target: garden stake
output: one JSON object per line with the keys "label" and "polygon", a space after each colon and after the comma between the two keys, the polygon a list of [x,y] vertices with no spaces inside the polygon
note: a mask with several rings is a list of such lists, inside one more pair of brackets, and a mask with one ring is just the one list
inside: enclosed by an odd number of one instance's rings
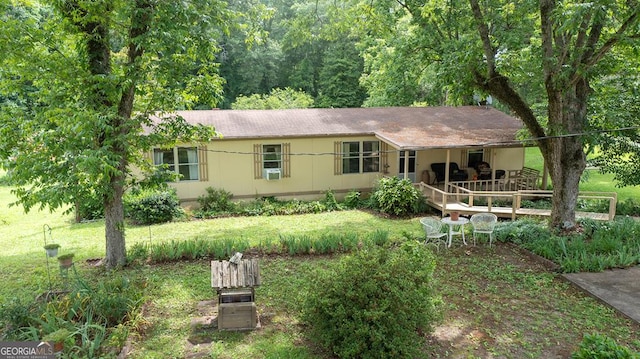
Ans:
{"label": "garden stake", "polygon": [[[52,232],[51,228],[48,224],[44,224],[43,227],[44,243],[45,247],[48,243],[47,242],[47,236],[46,234],[48,229],[50,241],[53,242],[52,236]],[[49,292],[52,292],[52,287],[50,275],[49,261],[49,257],[45,252],[46,260],[47,272],[49,287]]]}

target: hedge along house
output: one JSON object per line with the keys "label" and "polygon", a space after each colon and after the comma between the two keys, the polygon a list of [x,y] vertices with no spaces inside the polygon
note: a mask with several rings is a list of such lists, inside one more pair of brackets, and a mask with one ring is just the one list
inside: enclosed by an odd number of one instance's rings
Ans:
{"label": "hedge along house", "polygon": [[319,198],[329,189],[339,196],[353,190],[366,192],[372,189],[377,179],[383,176],[399,176],[416,182],[435,183],[436,175],[430,166],[434,163],[456,164],[471,180],[475,173],[474,164],[482,161],[488,164],[495,174],[497,169],[505,171],[522,169],[524,162],[524,146],[515,140],[516,134],[523,126],[520,120],[492,108],[473,106],[458,107],[416,107],[324,109],[177,111],[188,123],[214,126],[223,137],[203,145],[185,144],[169,149],[154,149],[150,157],[156,165],[165,164],[181,175],[180,181],[173,183],[182,202],[194,202],[211,187],[231,192],[235,199],[249,199],[261,197],[297,198],[302,199]]}

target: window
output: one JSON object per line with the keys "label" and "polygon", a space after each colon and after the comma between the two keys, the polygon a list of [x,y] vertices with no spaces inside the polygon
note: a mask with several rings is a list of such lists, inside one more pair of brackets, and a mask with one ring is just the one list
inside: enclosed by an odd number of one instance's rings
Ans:
{"label": "window", "polygon": [[282,147],[279,143],[274,145],[263,145],[263,149],[262,151],[263,157],[262,161],[263,165],[263,169],[282,169]]}
{"label": "window", "polygon": [[254,162],[254,178],[257,179],[268,179],[266,180],[285,178],[291,177],[290,168],[290,143],[272,144],[263,144],[258,143],[253,144]]}
{"label": "window", "polygon": [[380,141],[363,141],[361,142],[342,142],[342,173],[358,173],[379,172],[380,164]]}
{"label": "window", "polygon": [[154,149],[154,165],[158,166],[165,165],[169,171],[174,172],[179,175],[178,181],[199,180],[199,167],[198,152],[196,147],[177,147],[172,149]]}

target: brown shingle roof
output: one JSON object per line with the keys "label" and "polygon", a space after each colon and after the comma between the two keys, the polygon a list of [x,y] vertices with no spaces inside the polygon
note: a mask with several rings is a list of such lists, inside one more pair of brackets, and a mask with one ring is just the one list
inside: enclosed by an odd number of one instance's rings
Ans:
{"label": "brown shingle roof", "polygon": [[188,123],[211,125],[227,139],[253,139],[295,137],[348,136],[367,135],[375,135],[398,149],[413,149],[459,147],[486,145],[506,145],[515,140],[515,135],[523,126],[520,120],[492,108],[473,106],[461,107],[401,107],[379,108],[311,109],[265,110],[219,110],[197,111],[177,111]]}

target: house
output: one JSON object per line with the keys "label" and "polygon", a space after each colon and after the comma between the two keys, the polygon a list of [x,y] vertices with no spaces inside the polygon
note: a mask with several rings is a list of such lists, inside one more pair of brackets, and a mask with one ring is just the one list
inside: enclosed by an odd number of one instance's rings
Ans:
{"label": "house", "polygon": [[332,190],[338,197],[354,190],[369,192],[381,176],[399,176],[416,182],[435,183],[437,179],[431,165],[435,163],[456,164],[460,173],[466,173],[469,180],[475,177],[474,164],[485,162],[496,173],[522,169],[524,162],[524,146],[516,140],[516,133],[523,128],[522,121],[492,108],[476,106],[457,107],[412,107],[323,109],[177,111],[188,123],[214,126],[223,137],[204,145],[184,144],[172,149],[154,149],[151,157],[155,164],[167,164],[182,177],[173,184],[182,202],[192,202],[205,193],[207,187],[219,188],[233,193],[235,199],[250,199],[267,196],[304,199],[321,197],[327,190]]}

